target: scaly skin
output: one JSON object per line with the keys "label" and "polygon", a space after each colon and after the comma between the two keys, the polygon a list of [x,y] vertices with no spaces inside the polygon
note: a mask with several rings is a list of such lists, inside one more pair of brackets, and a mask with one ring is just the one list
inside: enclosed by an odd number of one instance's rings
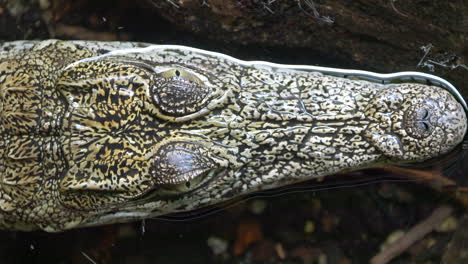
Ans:
{"label": "scaly skin", "polygon": [[6,229],[60,231],[71,228],[127,221],[198,208],[251,192],[383,163],[419,162],[447,153],[462,141],[466,131],[467,121],[463,107],[443,88],[416,83],[405,83],[386,85],[325,75],[321,73],[270,67],[266,65],[246,66],[233,59],[190,50],[173,48],[151,49],[134,53],[107,53],[119,49],[149,46],[141,43],[72,42],[51,40],[42,42],[27,41],[0,43],[0,225]]}

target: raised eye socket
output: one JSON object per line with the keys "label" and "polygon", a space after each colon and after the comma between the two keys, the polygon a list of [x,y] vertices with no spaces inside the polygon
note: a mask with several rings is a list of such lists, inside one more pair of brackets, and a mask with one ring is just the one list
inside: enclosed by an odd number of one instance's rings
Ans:
{"label": "raised eye socket", "polygon": [[417,138],[424,138],[430,135],[433,130],[433,126],[430,121],[431,113],[430,109],[424,105],[417,105],[417,106],[410,108],[406,114],[405,117],[406,130],[410,136]]}
{"label": "raised eye socket", "polygon": [[199,78],[194,74],[186,70],[179,68],[175,68],[156,74],[154,80],[154,84],[151,89],[151,95],[155,104],[160,110],[162,114],[174,117],[179,117],[195,113],[201,110],[209,103],[213,93],[213,89],[209,87]]}
{"label": "raised eye socket", "polygon": [[161,146],[158,150],[154,160],[151,172],[155,178],[155,182],[160,192],[166,194],[170,193],[173,194],[182,193],[194,190],[198,188],[214,176],[218,171],[215,162],[210,158],[207,150],[203,147],[195,143],[183,142],[171,142]]}

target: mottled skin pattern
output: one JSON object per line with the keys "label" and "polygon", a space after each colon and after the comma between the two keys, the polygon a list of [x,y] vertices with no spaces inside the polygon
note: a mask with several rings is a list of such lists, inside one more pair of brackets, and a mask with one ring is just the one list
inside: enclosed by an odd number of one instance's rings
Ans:
{"label": "mottled skin pattern", "polygon": [[324,75],[320,73],[269,67],[265,65],[245,66],[231,59],[180,49],[153,49],[146,52],[95,57],[113,50],[148,46],[139,43],[69,42],[52,40],[43,42],[25,41],[0,44],[0,226],[6,229],[59,231],[77,227],[127,221],[198,208],[250,192],[383,163],[419,162],[447,153],[462,141],[466,130],[466,117],[461,105],[445,89],[416,83],[406,83],[385,85]]}

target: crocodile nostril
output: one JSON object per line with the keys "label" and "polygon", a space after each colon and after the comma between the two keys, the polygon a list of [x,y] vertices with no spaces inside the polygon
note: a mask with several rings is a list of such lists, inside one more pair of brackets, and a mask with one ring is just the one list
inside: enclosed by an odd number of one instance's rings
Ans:
{"label": "crocodile nostril", "polygon": [[424,120],[425,121],[417,121],[416,123],[418,127],[421,131],[426,132],[430,130],[430,126],[429,122]]}
{"label": "crocodile nostril", "polygon": [[409,134],[413,137],[418,138],[423,138],[427,137],[432,133],[434,124],[433,119],[433,114],[432,110],[425,105],[420,104],[414,106],[407,111],[406,116],[406,129]]}
{"label": "crocodile nostril", "polygon": [[415,110],[415,116],[416,120],[420,121],[425,120],[427,120],[430,115],[429,110],[427,108],[423,107],[420,107]]}
{"label": "crocodile nostril", "polygon": [[423,111],[423,115],[422,119],[425,120],[429,117],[429,111],[428,110],[424,108]]}

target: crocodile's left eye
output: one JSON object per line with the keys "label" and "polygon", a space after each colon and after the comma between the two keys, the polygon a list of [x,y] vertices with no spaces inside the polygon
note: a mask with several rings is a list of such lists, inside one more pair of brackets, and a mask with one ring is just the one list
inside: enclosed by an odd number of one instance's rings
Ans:
{"label": "crocodile's left eye", "polygon": [[214,91],[209,85],[193,72],[180,68],[173,68],[162,72],[156,73],[154,79],[154,83],[151,89],[151,95],[155,104],[161,113],[163,115],[171,117],[181,117],[196,113],[206,107],[213,95]]}

